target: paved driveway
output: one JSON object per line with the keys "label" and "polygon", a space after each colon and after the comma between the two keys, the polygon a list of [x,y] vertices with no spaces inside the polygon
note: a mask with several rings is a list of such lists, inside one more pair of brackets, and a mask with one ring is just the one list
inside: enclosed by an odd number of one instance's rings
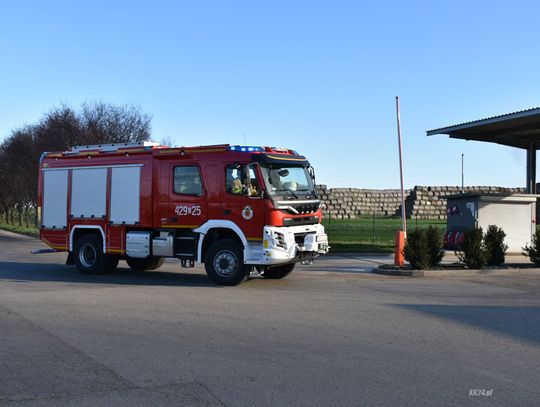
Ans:
{"label": "paved driveway", "polygon": [[241,286],[229,288],[213,286],[200,267],[181,271],[176,263],[168,262],[158,271],[143,273],[130,272],[122,261],[118,273],[108,276],[82,276],[71,266],[64,266],[65,254],[30,256],[30,249],[43,247],[38,240],[0,232],[0,405],[51,406],[144,406],[148,405],[225,406],[323,406],[401,405],[407,406],[502,405],[538,405],[540,368],[540,278],[536,271],[512,276],[413,279],[369,274],[369,268],[383,260],[380,256],[323,258],[310,267],[299,267],[286,280],[268,281],[255,277]]}

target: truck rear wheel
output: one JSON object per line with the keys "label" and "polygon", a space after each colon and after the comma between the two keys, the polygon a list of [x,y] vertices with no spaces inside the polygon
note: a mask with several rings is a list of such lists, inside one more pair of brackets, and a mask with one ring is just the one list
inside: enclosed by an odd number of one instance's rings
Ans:
{"label": "truck rear wheel", "polygon": [[83,235],[76,242],[74,253],[74,259],[77,269],[84,274],[102,274],[111,273],[116,269],[119,260],[118,256],[103,253],[101,239],[95,235]]}
{"label": "truck rear wheel", "polygon": [[279,266],[269,267],[264,270],[262,274],[265,279],[281,279],[285,277],[290,274],[293,270],[295,266],[295,263],[291,263]]}
{"label": "truck rear wheel", "polygon": [[126,262],[130,268],[136,271],[140,271],[153,270],[157,269],[164,264],[165,258],[163,257],[150,256],[142,259],[136,258],[126,258]]}
{"label": "truck rear wheel", "polygon": [[209,249],[205,257],[205,268],[208,275],[216,284],[231,286],[237,285],[246,280],[249,273],[250,267],[244,264],[243,253],[243,247],[239,242],[229,239],[217,240]]}

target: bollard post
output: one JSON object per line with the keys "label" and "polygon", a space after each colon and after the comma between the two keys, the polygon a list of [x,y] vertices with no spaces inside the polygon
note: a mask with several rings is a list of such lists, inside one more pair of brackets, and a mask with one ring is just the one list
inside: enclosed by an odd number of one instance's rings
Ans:
{"label": "bollard post", "polygon": [[395,266],[403,266],[404,264],[404,257],[403,252],[405,241],[405,232],[400,230],[396,232],[395,239],[395,245],[394,262]]}

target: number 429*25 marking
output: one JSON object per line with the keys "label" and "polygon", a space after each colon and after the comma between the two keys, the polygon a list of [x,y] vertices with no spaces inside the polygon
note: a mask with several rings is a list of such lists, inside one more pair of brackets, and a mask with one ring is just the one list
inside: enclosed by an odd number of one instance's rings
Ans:
{"label": "number 429*25 marking", "polygon": [[175,213],[179,216],[189,216],[187,215],[196,216],[200,216],[202,212],[201,207],[200,205],[177,205],[175,208]]}

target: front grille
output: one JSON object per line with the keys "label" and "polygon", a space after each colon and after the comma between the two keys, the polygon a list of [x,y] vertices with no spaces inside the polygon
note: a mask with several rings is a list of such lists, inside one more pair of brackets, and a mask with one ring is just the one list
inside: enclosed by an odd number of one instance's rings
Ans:
{"label": "front grille", "polygon": [[306,204],[292,205],[299,213],[300,214],[308,214],[313,213],[317,211],[319,207],[319,203],[310,203]]}
{"label": "front grille", "polygon": [[315,224],[319,223],[319,217],[317,216],[306,216],[308,217],[292,218],[285,218],[283,221],[283,226],[301,225]]}
{"label": "front grille", "polygon": [[317,212],[320,206],[320,200],[301,201],[289,200],[284,201],[277,201],[277,208],[288,212],[295,215],[302,215],[311,214]]}

